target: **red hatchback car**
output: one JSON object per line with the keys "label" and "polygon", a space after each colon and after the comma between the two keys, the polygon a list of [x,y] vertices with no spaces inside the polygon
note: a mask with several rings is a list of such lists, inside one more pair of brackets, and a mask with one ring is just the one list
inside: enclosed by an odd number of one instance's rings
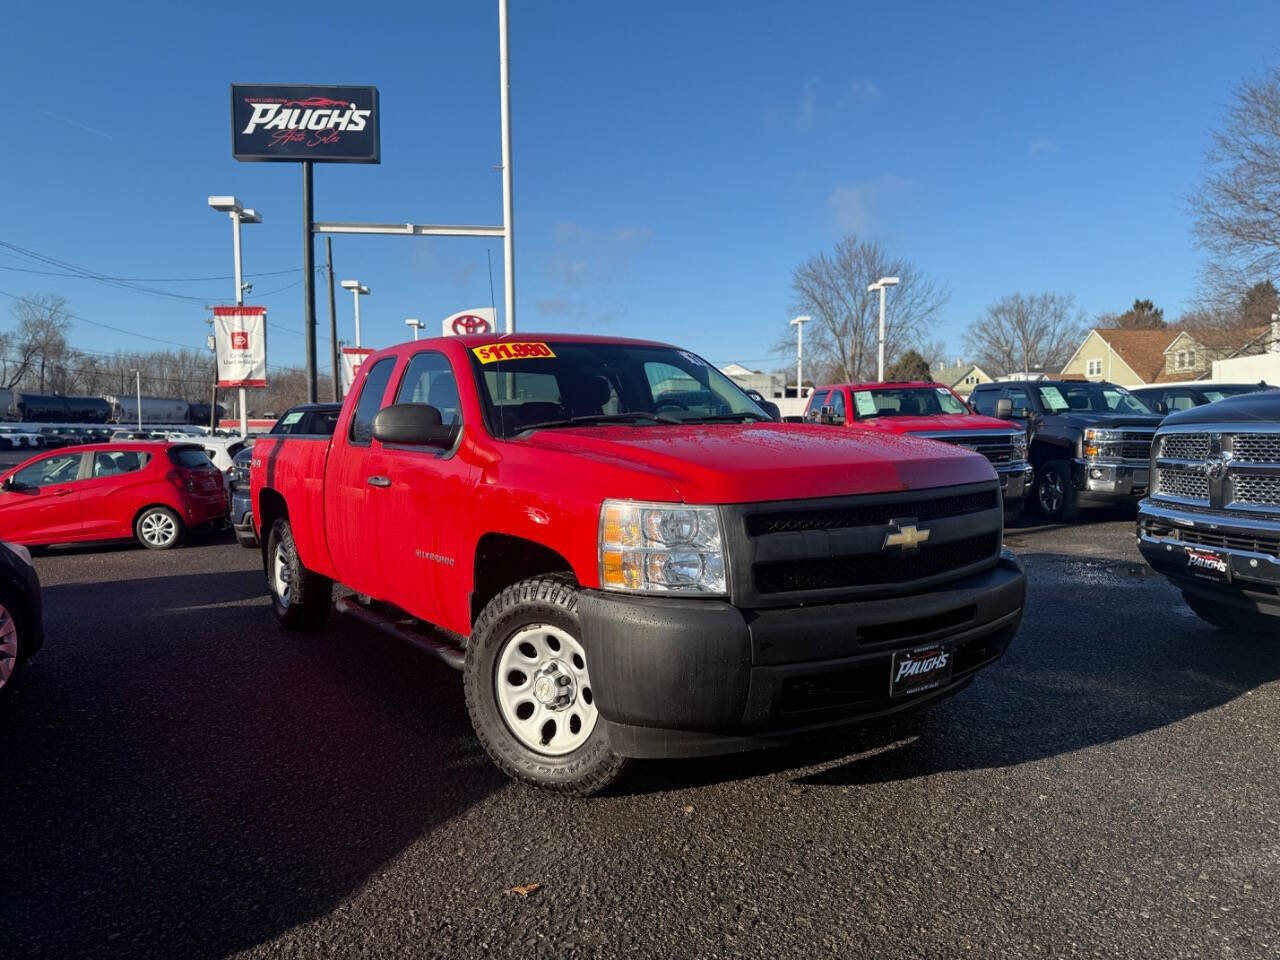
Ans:
{"label": "red hatchback car", "polygon": [[69,447],[41,454],[0,475],[0,539],[30,545],[136,538],[149,549],[167,549],[178,544],[187,530],[225,517],[228,509],[223,477],[199,445],[142,441]]}

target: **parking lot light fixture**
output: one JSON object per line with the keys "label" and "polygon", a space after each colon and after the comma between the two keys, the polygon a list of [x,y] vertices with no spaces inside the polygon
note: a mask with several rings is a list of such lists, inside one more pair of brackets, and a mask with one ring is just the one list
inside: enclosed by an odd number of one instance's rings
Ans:
{"label": "parking lot light fixture", "polygon": [[[243,281],[240,227],[242,223],[257,224],[262,223],[262,216],[253,208],[244,208],[236,196],[212,195],[208,197],[208,205],[214,210],[227,213],[233,224],[233,247],[235,294],[235,304],[242,307],[247,286]],[[247,437],[247,413],[246,388],[240,387],[238,396],[240,415],[241,437]]]}
{"label": "parking lot light fixture", "polygon": [[804,323],[809,322],[811,317],[807,315],[803,315],[793,318],[790,322],[791,325],[796,326],[797,330],[797,378],[796,399],[802,399],[802,335]]}
{"label": "parking lot light fixture", "polygon": [[341,287],[352,292],[354,304],[354,322],[355,336],[354,345],[357,347],[361,346],[360,296],[369,295],[371,291],[369,287],[362,284],[357,280],[341,280]]}
{"label": "parking lot light fixture", "polygon": [[885,291],[888,286],[897,285],[901,280],[897,277],[883,277],[868,286],[868,292],[879,291],[878,365],[877,380],[883,383],[885,374]]}
{"label": "parking lot light fixture", "polygon": [[413,340],[416,341],[419,339],[419,332],[425,325],[419,320],[415,318],[408,318],[404,321],[407,326],[412,327],[413,333]]}

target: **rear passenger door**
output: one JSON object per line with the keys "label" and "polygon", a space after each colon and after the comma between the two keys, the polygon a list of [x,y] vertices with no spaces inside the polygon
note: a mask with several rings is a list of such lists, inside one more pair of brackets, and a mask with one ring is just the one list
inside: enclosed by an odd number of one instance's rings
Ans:
{"label": "rear passenger door", "polygon": [[83,529],[87,538],[108,538],[132,536],[133,513],[146,503],[147,498],[141,495],[141,487],[151,481],[142,472],[152,457],[153,453],[133,450],[104,450],[88,454],[89,462],[86,478],[80,482],[85,491],[82,500]]}
{"label": "rear passenger door", "polygon": [[379,554],[380,572],[379,596],[429,622],[440,622],[447,603],[465,602],[464,591],[449,588],[454,584],[467,526],[463,522],[470,500],[473,465],[460,455],[463,423],[457,376],[447,356],[434,349],[411,354],[393,393],[388,394],[384,404],[427,404],[439,410],[443,424],[458,426],[458,437],[450,450],[402,445],[386,445],[374,440],[370,457],[370,472],[386,479],[388,485],[368,491],[370,512],[380,530],[398,531],[386,539]]}

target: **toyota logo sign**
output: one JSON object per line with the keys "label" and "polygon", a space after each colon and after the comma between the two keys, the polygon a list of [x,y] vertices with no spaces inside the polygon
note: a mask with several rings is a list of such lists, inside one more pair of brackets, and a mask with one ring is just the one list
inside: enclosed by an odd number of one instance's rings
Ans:
{"label": "toyota logo sign", "polygon": [[496,311],[491,307],[474,307],[461,310],[444,318],[441,327],[443,336],[457,336],[494,334],[497,330]]}
{"label": "toyota logo sign", "polygon": [[488,333],[492,332],[490,324],[486,318],[468,314],[464,314],[453,319],[451,327],[454,333],[460,335]]}

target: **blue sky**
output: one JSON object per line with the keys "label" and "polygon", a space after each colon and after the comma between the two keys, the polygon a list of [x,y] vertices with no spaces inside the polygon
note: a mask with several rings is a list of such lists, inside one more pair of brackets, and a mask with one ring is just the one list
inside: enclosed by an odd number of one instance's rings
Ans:
{"label": "blue sky", "polygon": [[[776,365],[768,350],[787,325],[792,267],[849,232],[882,241],[951,290],[935,333],[960,354],[963,330],[989,302],[1014,291],[1072,292],[1089,316],[1148,296],[1176,317],[1194,293],[1199,262],[1182,199],[1196,184],[1209,134],[1238,80],[1277,61],[1280,10],[1273,4],[859,4],[844,2],[555,3],[511,0],[518,322],[525,329],[597,331],[674,340],[718,362]],[[230,274],[230,225],[204,205],[210,193],[234,193],[264,213],[265,224],[245,228],[245,272],[294,271],[301,263],[300,170],[295,164],[239,164],[230,157],[227,85],[231,82],[371,83],[381,88],[383,164],[316,168],[317,218],[466,223],[500,222],[496,1],[436,0],[429,3],[193,4],[20,4],[6,11],[4,203],[0,239],[112,276],[170,278]],[[339,238],[333,241],[337,273],[372,286],[361,310],[366,344],[404,340],[408,315],[428,322],[491,299],[486,251],[492,249],[497,304],[503,303],[501,244],[481,239]],[[207,332],[203,307],[79,280],[18,272],[37,266],[0,249],[0,291],[61,293],[80,317],[199,347]],[[250,300],[270,307],[272,364],[301,363],[302,290],[295,274],[257,277]],[[81,323],[74,344],[99,351],[157,344]],[[214,302],[231,299],[230,280],[149,285]],[[340,337],[351,336],[351,299],[339,289]],[[327,300],[319,289],[318,320],[327,331]]]}

